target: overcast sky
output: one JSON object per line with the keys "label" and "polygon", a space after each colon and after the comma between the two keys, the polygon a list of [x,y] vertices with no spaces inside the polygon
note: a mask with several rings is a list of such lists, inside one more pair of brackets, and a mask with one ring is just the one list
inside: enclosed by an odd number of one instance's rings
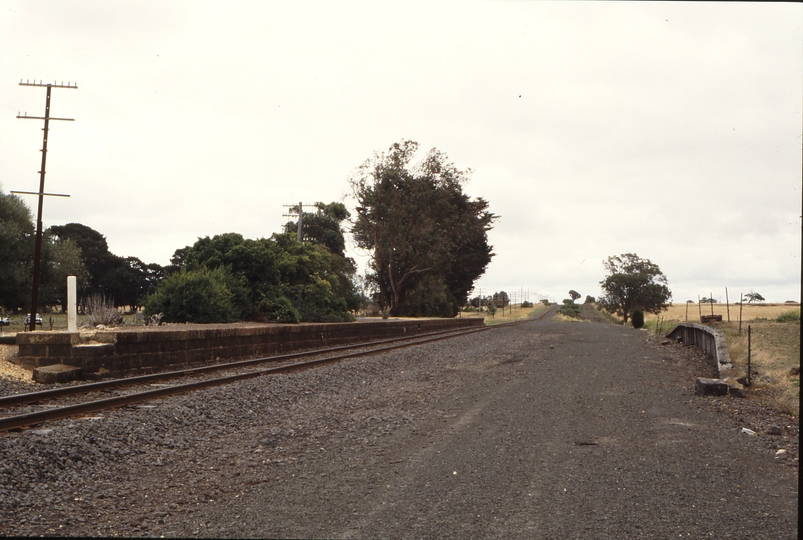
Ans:
{"label": "overcast sky", "polygon": [[[0,182],[3,192],[38,190],[42,121],[17,119],[18,113],[43,117],[46,89],[19,86],[20,79],[78,83],[78,89],[53,89],[50,115],[76,122],[51,122],[45,191],[71,194],[71,198],[45,198],[44,225],[80,222],[106,235],[111,253],[166,265],[174,251],[208,235],[236,232],[248,238],[268,237],[282,228],[286,204],[341,201],[354,208],[348,180],[363,162],[403,138],[419,141],[421,158],[433,146],[446,153],[458,168],[473,170],[466,193],[489,200],[491,211],[501,216],[489,236],[496,255],[477,285],[485,293],[525,290],[560,302],[570,288],[597,297],[607,256],[633,252],[661,266],[677,303],[709,294],[724,301],[754,290],[772,301],[799,300],[801,276],[801,133],[803,129],[803,5],[798,3],[480,2],[454,1],[398,2],[2,1],[0,16]],[[349,253],[364,266],[367,255],[352,246]],[[35,215],[37,197],[23,196]]]}

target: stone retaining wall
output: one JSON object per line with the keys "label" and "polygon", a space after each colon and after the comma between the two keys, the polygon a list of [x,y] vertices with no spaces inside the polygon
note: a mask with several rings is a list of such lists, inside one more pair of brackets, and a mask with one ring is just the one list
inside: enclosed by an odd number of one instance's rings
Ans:
{"label": "stone retaining wall", "polygon": [[81,368],[81,377],[86,379],[147,373],[227,359],[232,360],[251,356],[280,354],[294,351],[451,329],[483,326],[483,319],[452,319],[382,320],[346,323],[282,325],[273,324],[240,326],[181,327],[136,331],[130,329],[97,331],[90,334],[34,331],[16,334],[19,348],[18,364],[29,369],[56,364],[63,364]]}
{"label": "stone retaining wall", "polygon": [[705,352],[707,356],[715,360],[720,377],[732,375],[728,371],[735,369],[729,357],[725,341],[724,334],[720,331],[705,325],[690,323],[678,323],[676,327],[666,336],[673,339],[680,339],[684,344],[696,346]]}
{"label": "stone retaining wall", "polygon": [[718,379],[698,377],[695,383],[695,392],[699,395],[729,395],[737,397],[745,397],[744,388],[746,381],[743,371],[730,360],[725,341],[724,334],[720,331],[705,325],[690,323],[680,323],[666,336],[678,340],[685,344],[696,346],[717,362]]}

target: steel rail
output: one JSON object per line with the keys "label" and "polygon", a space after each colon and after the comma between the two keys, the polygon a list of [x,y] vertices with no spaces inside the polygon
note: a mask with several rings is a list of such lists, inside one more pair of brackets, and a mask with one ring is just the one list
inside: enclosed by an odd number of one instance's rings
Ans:
{"label": "steel rail", "polygon": [[151,390],[43,411],[8,417],[0,419],[0,431],[38,424],[46,421],[62,419],[68,417],[132,404],[152,399],[185,393],[210,387],[223,385],[238,381],[270,374],[286,373],[340,360],[374,354],[430,342],[437,341],[481,331],[489,329],[485,327],[468,331],[452,336],[440,336],[428,339],[341,355],[283,366],[233,375]]}
{"label": "steel rail", "polygon": [[92,383],[0,397],[0,407],[39,402],[44,400],[123,387],[203,374],[212,372],[238,368],[272,362],[277,362],[315,355],[361,348],[430,336],[461,332],[466,329],[450,329],[441,331],[360,343],[305,351],[274,356],[249,359],[159,373],[114,379]]}
{"label": "steel rail", "polygon": [[186,393],[206,388],[224,385],[239,381],[267,375],[293,372],[328,363],[390,351],[467,335],[488,330],[542,320],[554,314],[554,310],[549,310],[537,318],[471,329],[450,335],[442,335],[414,341],[409,337],[407,343],[393,345],[282,366],[178,385],[99,400],[59,408],[13,416],[0,419],[0,432],[83,414],[129,405],[153,399]]}

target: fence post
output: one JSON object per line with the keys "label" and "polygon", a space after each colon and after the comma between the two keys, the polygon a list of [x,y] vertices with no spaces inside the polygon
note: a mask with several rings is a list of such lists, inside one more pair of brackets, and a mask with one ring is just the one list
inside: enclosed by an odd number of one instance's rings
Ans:
{"label": "fence post", "polygon": [[728,292],[727,287],[725,287],[726,297],[727,318],[728,323],[730,322],[729,303]]}
{"label": "fence post", "polygon": [[752,326],[748,325],[748,347],[747,370],[747,385],[749,386],[751,382],[751,327]]}
{"label": "fence post", "polygon": [[740,293],[740,300],[739,321],[739,335],[741,335],[742,325],[742,315],[743,297],[743,293]]}

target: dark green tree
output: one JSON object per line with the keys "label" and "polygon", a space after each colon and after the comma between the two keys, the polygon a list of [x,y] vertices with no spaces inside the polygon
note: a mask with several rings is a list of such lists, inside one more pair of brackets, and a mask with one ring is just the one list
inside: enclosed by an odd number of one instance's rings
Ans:
{"label": "dark green tree", "polygon": [[644,317],[644,312],[639,308],[635,308],[632,313],[632,326],[637,329],[644,327],[645,320]]}
{"label": "dark green tree", "polygon": [[563,299],[563,304],[558,310],[558,312],[564,315],[571,317],[578,318],[581,312],[579,306],[571,299]]}
{"label": "dark green tree", "polygon": [[666,308],[671,297],[671,292],[667,286],[667,279],[659,267],[648,259],[642,259],[633,253],[627,253],[620,256],[610,256],[603,264],[609,274],[600,284],[604,294],[599,300],[599,305],[608,311],[623,317],[626,324],[634,309],[640,308],[645,312],[657,314]]}
{"label": "dark green tree", "polygon": [[78,223],[67,223],[69,224],[52,226],[47,229],[47,234],[57,240],[69,239],[77,245],[81,252],[84,265],[89,274],[88,289],[92,292],[103,292],[107,284],[107,275],[113,268],[115,262],[112,255],[109,251],[106,239],[101,233],[85,225]]}
{"label": "dark green tree", "polygon": [[154,290],[155,285],[164,275],[164,270],[159,264],[147,264],[135,257],[120,257],[109,252],[107,240],[100,232],[80,223],[70,223],[60,226],[51,226],[46,232],[56,242],[69,240],[79,247],[83,264],[88,276],[83,282],[79,281],[79,292],[82,297],[97,293],[112,299],[117,306],[125,305],[133,307],[142,306],[147,295]]}
{"label": "dark green tree", "polygon": [[497,308],[502,308],[507,307],[510,303],[510,299],[508,294],[506,291],[502,291],[493,294],[493,301]]}
{"label": "dark green tree", "polygon": [[238,306],[242,305],[241,313],[244,317],[261,318],[281,322],[320,321],[344,321],[353,320],[340,287],[338,264],[342,263],[343,258],[335,255],[322,245],[309,242],[299,243],[294,234],[273,235],[270,239],[247,240],[235,232],[200,239],[193,245],[177,251],[173,258],[174,266],[168,276],[205,269],[225,271],[243,284],[244,295],[237,298]]}
{"label": "dark green tree", "polygon": [[44,234],[42,254],[43,264],[41,265],[40,288],[38,297],[42,305],[59,305],[66,310],[67,276],[75,276],[79,290],[85,288],[89,277],[82,260],[81,252],[77,245],[70,239],[54,239]]}
{"label": "dark green tree", "polygon": [[[365,305],[365,299],[356,282],[357,265],[353,259],[345,256],[345,239],[342,223],[351,216],[344,204],[337,202],[326,204],[319,202],[315,204],[316,212],[304,212],[302,221],[303,237],[304,242],[310,242],[325,247],[332,255],[331,262],[333,270],[339,279],[335,292],[346,300],[349,310],[354,311]],[[289,221],[284,228],[286,234],[297,234],[297,222]],[[298,212],[298,207],[294,207],[294,211]]]}
{"label": "dark green tree", "polygon": [[751,291],[752,292],[746,294],[744,298],[748,299],[748,303],[751,303],[755,301],[758,302],[763,302],[766,300],[763,296],[758,293]]}
{"label": "dark green tree", "polygon": [[[0,190],[0,307],[7,310],[16,311],[23,309],[28,312],[31,295],[35,233],[32,213],[20,198],[14,195],[5,195]],[[76,276],[80,287],[85,287],[88,282],[89,275],[84,265],[78,245],[72,239],[55,237],[49,230],[43,233],[38,298],[40,306],[64,305],[66,301],[66,277],[72,275]]]}
{"label": "dark green tree", "polygon": [[183,270],[166,277],[155,292],[146,299],[145,313],[149,316],[160,312],[164,314],[164,322],[193,322],[200,323],[231,322],[241,319],[248,306],[241,301],[246,295],[245,284],[221,266],[215,269],[203,268],[195,270]]}
{"label": "dark green tree", "polygon": [[[418,147],[418,143],[404,140],[391,146],[387,153],[377,154],[363,164],[350,182],[357,202],[356,217],[351,230],[356,244],[371,253],[370,277],[379,291],[379,304],[393,315],[418,314],[436,314],[420,302],[430,294],[437,296],[444,288],[453,307],[449,312],[457,313],[457,306],[465,304],[474,281],[483,274],[493,255],[492,248],[487,241],[487,234],[497,216],[488,211],[488,203],[481,198],[473,200],[463,193],[462,188],[470,172],[459,171],[442,153],[433,148],[420,164],[411,167],[410,163]],[[408,298],[414,290],[416,300],[408,302]]]}
{"label": "dark green tree", "polygon": [[31,212],[20,197],[12,194],[4,194],[0,189],[0,308],[15,312],[24,306],[30,306],[32,266],[34,249],[35,229]]}
{"label": "dark green tree", "polygon": [[341,279],[342,275],[340,266],[345,258],[334,254],[323,245],[310,242],[299,243],[294,234],[287,233],[280,235],[275,234],[270,238],[280,248],[278,263],[282,295],[290,300],[293,306],[297,309],[302,321],[337,322],[347,322],[355,319],[349,312],[349,307],[346,297],[350,290],[343,289]]}
{"label": "dark green tree", "polygon": [[112,255],[112,259],[108,263],[104,280],[104,285],[105,294],[114,299],[116,306],[130,306],[134,308],[144,305],[145,297],[154,291],[156,286],[164,276],[164,269],[159,264],[147,264],[135,257],[120,257]]}
{"label": "dark green tree", "polygon": [[[334,254],[345,257],[345,243],[344,232],[341,224],[351,216],[343,203],[334,202],[327,204],[315,202],[316,212],[303,212],[302,231],[303,240],[321,244]],[[291,221],[284,226],[284,233],[297,233],[297,222]],[[293,207],[291,211],[298,212],[298,207]]]}

